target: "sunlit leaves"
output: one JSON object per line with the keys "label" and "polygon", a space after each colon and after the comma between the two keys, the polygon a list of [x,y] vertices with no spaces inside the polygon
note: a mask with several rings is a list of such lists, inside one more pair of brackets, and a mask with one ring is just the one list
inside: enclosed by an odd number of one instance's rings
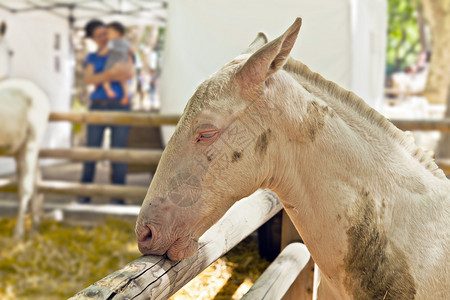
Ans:
{"label": "sunlit leaves", "polygon": [[421,49],[418,20],[418,12],[417,10],[419,2],[415,0],[388,0],[388,34],[387,57],[387,69],[389,73],[401,70],[415,63],[417,59],[418,55]]}

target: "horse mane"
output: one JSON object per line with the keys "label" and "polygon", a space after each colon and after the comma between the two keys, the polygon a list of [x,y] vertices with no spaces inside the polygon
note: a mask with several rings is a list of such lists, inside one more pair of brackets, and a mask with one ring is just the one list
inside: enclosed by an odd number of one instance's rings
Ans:
{"label": "horse mane", "polygon": [[382,129],[393,139],[398,142],[416,159],[429,171],[435,176],[442,179],[446,177],[443,171],[438,167],[433,158],[426,153],[419,147],[415,143],[412,138],[408,137],[405,133],[396,127],[382,115],[372,108],[362,99],[352,92],[346,90],[335,83],[324,78],[320,74],[313,72],[304,64],[290,57],[284,67],[287,72],[291,72],[303,78],[301,83],[305,89],[316,96],[325,97],[338,99],[341,103],[352,109],[367,120],[372,124]]}

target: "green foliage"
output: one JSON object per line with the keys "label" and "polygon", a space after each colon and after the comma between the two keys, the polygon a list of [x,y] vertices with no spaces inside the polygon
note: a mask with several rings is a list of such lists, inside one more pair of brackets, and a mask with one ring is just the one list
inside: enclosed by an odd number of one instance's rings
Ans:
{"label": "green foliage", "polygon": [[420,38],[418,20],[418,5],[420,5],[418,0],[388,0],[388,33],[387,56],[387,72],[390,73],[401,70],[415,63],[417,59],[418,55],[421,50]]}

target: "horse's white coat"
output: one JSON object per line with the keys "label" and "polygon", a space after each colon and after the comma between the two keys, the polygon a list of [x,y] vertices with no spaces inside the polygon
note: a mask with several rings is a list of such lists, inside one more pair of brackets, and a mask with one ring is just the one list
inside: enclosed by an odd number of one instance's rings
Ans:
{"label": "horse's white coat", "polygon": [[[24,220],[26,211],[30,201],[33,197],[35,190],[38,168],[38,156],[40,145],[43,139],[48,120],[50,110],[48,97],[38,86],[29,80],[12,78],[10,79],[5,79],[9,74],[9,50],[5,45],[4,37],[0,36],[0,62],[6,61],[6,63],[0,65],[0,118],[1,122],[0,133],[0,152],[7,154],[14,155],[16,161],[18,182],[18,189],[20,204],[17,222],[15,227],[14,236],[20,239],[24,234]],[[37,222],[38,214],[33,214],[34,221]]]}
{"label": "horse's white coat", "polygon": [[[322,273],[318,295],[320,299],[443,299],[450,293],[450,183],[433,161],[401,132],[356,96],[325,80],[302,64],[288,58],[301,24],[298,19],[280,38],[268,43],[260,35],[252,45],[249,54],[241,55],[201,84],[189,102],[173,136],[166,148],[141,209],[136,228],[140,250],[147,254],[167,254],[172,259],[181,259],[194,253],[198,237],[220,218],[233,203],[260,188],[269,188],[276,192]],[[189,179],[185,183],[172,179],[180,174]],[[184,198],[179,195],[192,195]]]}

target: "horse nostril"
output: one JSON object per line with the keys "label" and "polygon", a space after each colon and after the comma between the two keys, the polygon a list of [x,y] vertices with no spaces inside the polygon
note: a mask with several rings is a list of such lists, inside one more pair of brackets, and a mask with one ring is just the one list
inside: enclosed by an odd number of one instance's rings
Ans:
{"label": "horse nostril", "polygon": [[150,240],[152,237],[152,232],[151,228],[147,227],[148,228],[148,232],[145,238],[146,240]]}
{"label": "horse nostril", "polygon": [[137,234],[138,242],[142,243],[149,244],[152,238],[153,234],[152,230],[149,225],[144,225],[140,231],[137,231]]}

